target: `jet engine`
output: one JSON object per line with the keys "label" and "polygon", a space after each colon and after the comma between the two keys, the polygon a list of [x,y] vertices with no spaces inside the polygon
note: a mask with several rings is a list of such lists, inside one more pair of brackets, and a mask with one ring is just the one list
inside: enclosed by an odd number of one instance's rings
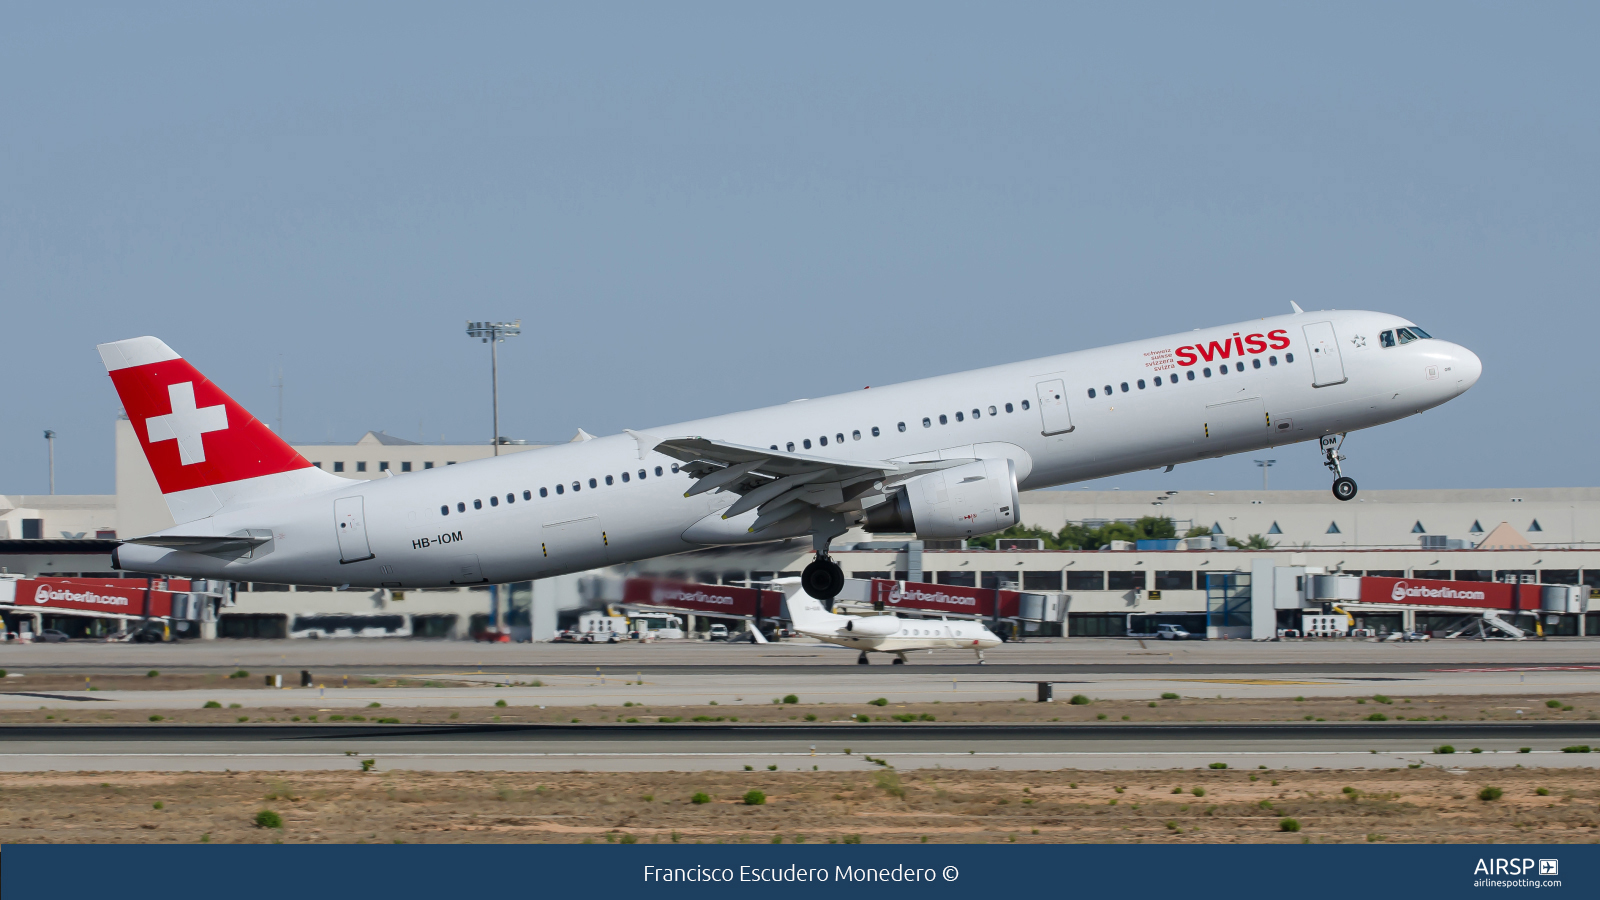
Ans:
{"label": "jet engine", "polygon": [[1005,458],[990,458],[916,477],[891,493],[886,501],[867,510],[864,529],[872,533],[914,533],[922,539],[961,539],[1003,530],[1019,522],[1020,509],[1014,462]]}
{"label": "jet engine", "polygon": [[841,630],[865,636],[885,636],[897,633],[901,628],[901,623],[899,617],[886,615],[861,618],[852,617]]}

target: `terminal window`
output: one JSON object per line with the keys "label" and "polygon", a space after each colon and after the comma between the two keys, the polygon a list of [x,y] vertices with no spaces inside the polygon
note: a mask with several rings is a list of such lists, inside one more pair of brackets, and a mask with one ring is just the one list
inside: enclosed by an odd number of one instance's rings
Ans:
{"label": "terminal window", "polygon": [[1154,588],[1160,590],[1194,590],[1194,573],[1190,571],[1167,571],[1159,570],[1155,572]]}
{"label": "terminal window", "polygon": [[333,464],[333,471],[337,473],[341,473],[345,471],[345,465],[343,461],[335,461]]}
{"label": "terminal window", "polygon": [[401,472],[412,472],[412,463],[408,461],[403,461],[401,464]]}
{"label": "terminal window", "polygon": [[1115,591],[1142,590],[1145,586],[1145,573],[1141,571],[1113,571],[1108,573],[1108,589]]}
{"label": "terminal window", "polygon": [[364,461],[358,461],[356,464],[356,472],[367,472],[367,463]]}
{"label": "terminal window", "polygon": [[1068,571],[1067,576],[1067,590],[1105,590],[1105,573],[1101,571]]}

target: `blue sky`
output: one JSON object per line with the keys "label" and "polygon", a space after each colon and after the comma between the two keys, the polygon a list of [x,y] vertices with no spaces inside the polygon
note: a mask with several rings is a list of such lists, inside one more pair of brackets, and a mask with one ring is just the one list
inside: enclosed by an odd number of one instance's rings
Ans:
{"label": "blue sky", "polygon": [[[371,427],[413,439],[488,440],[487,350],[462,334],[465,319],[522,318],[525,335],[502,346],[503,433],[533,440],[605,433],[1287,311],[1288,306],[1389,309],[1478,351],[1486,365],[1478,387],[1444,408],[1349,439],[1350,470],[1366,488],[1592,485],[1590,454],[1600,437],[1592,393],[1600,256],[1600,122],[1594,5],[1438,4],[567,4],[13,4],[0,8],[0,308],[8,388],[0,413],[0,494],[45,490],[45,427],[58,431],[58,491],[110,492],[116,399],[92,345],[144,333],[160,335],[268,423],[277,417],[271,372],[285,372],[285,431],[292,440],[352,440]],[[1106,480],[1097,486],[1213,489],[1260,486],[1249,456]],[[1274,487],[1326,488],[1313,444],[1275,450]]]}

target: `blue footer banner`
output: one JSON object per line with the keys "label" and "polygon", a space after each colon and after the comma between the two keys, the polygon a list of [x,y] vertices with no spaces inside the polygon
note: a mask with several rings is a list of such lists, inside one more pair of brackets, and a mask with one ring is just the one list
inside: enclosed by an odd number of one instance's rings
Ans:
{"label": "blue footer banner", "polygon": [[1077,895],[1142,898],[1259,896],[1372,900],[1511,895],[1556,891],[1556,896],[1600,897],[1600,844],[1579,845],[1243,845],[1211,846],[1096,845],[790,846],[731,845],[613,846],[257,846],[9,845],[0,854],[0,888],[6,900],[127,900],[131,898],[261,900],[349,900],[373,896],[393,900],[557,891],[592,898],[708,898],[712,897],[835,898],[843,896],[963,898],[998,890],[1011,897],[1030,891],[1044,898]]}

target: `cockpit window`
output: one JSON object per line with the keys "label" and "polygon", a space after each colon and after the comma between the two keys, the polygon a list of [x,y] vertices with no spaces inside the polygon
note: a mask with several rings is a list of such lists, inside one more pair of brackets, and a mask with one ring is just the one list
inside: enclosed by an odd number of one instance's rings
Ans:
{"label": "cockpit window", "polygon": [[1397,335],[1400,343],[1405,344],[1417,339],[1416,335],[1412,333],[1410,329],[1406,328],[1398,328]]}
{"label": "cockpit window", "polygon": [[1431,335],[1415,325],[1412,325],[1407,329],[1411,332],[1419,339],[1431,339]]}
{"label": "cockpit window", "polygon": [[1391,330],[1385,330],[1380,333],[1380,342],[1381,346],[1386,348],[1396,346],[1395,333]]}

